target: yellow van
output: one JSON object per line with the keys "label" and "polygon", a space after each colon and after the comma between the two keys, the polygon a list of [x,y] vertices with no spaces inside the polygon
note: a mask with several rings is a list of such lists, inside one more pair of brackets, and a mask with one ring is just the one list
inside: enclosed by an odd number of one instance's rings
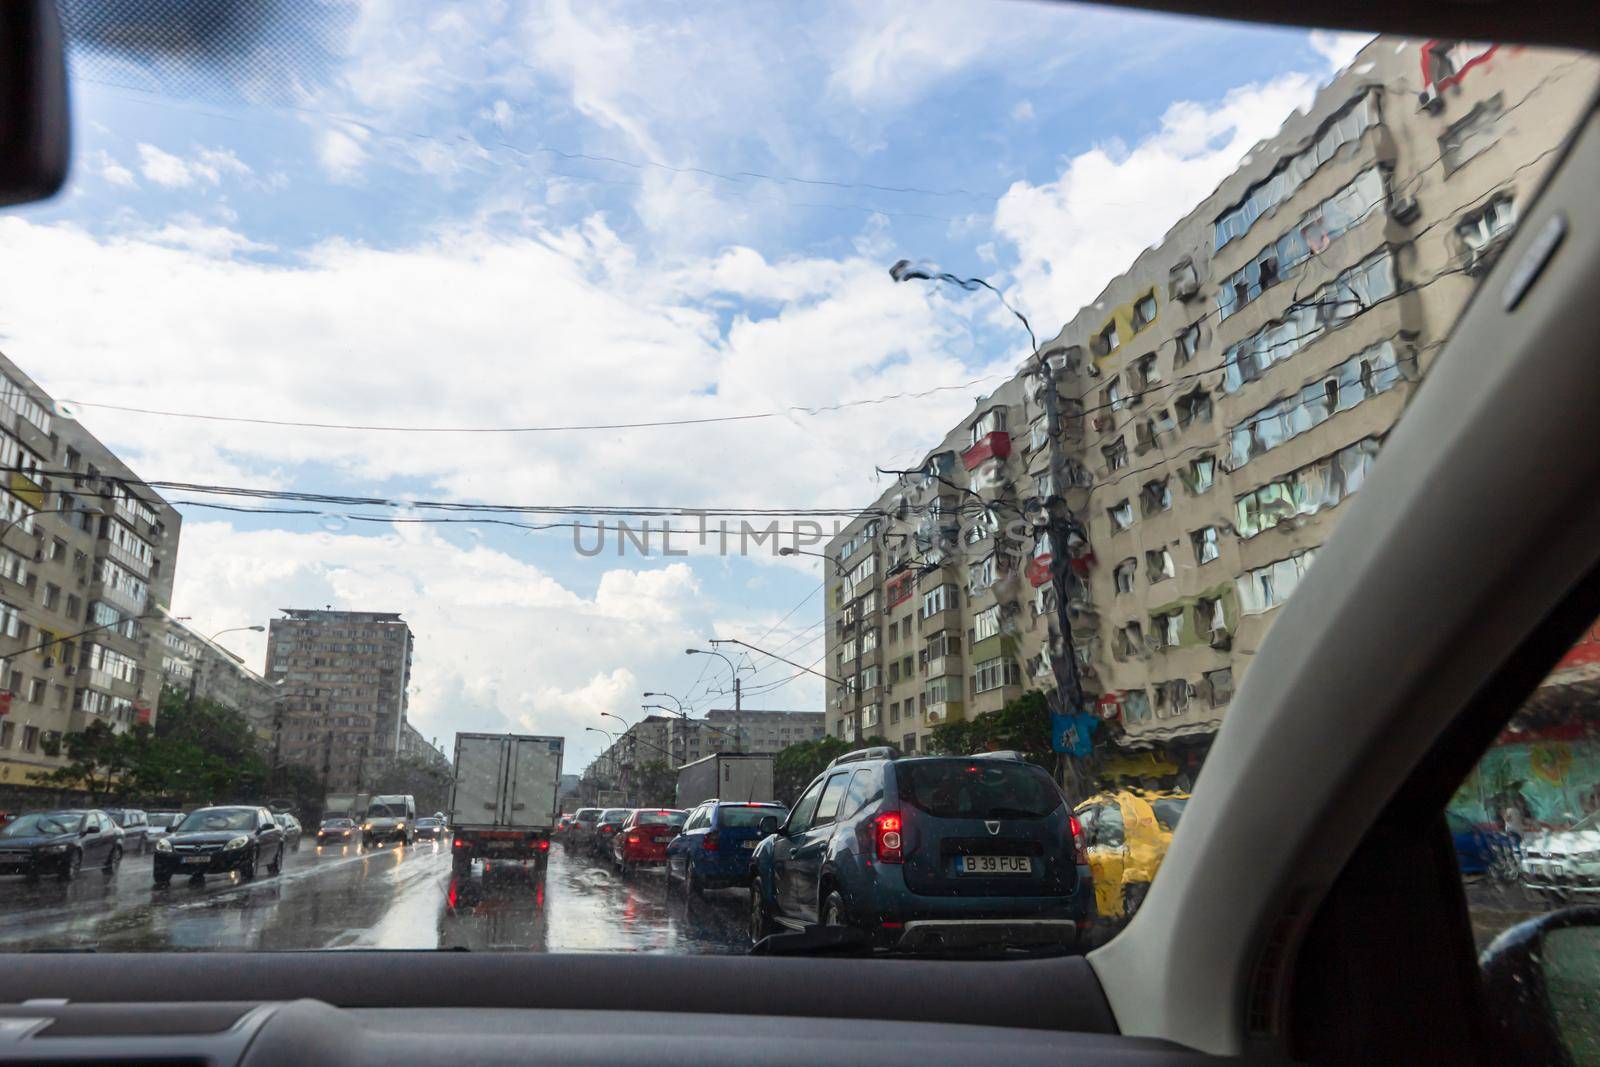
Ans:
{"label": "yellow van", "polygon": [[1137,910],[1161,864],[1188,799],[1187,793],[1124,790],[1099,793],[1078,805],[1074,812],[1081,825],[1094,884],[1097,913],[1103,919],[1127,919]]}

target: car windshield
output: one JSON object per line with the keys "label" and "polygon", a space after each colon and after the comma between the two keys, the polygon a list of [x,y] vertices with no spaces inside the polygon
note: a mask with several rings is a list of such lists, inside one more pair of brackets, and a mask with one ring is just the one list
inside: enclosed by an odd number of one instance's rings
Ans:
{"label": "car windshield", "polygon": [[773,817],[780,823],[787,817],[787,809],[780,806],[723,806],[718,809],[716,819],[718,826],[732,829],[756,827],[763,818]]}
{"label": "car windshield", "polygon": [[252,830],[256,829],[258,817],[255,811],[248,809],[202,809],[190,814],[176,827],[177,831],[183,833]]}
{"label": "car windshield", "polygon": [[911,760],[897,765],[894,770],[900,801],[938,818],[963,819],[1033,819],[1045,817],[1065,804],[1060,790],[1040,768],[1027,764],[987,759]]}
{"label": "car windshield", "polygon": [[74,813],[42,813],[40,814],[27,814],[20,816],[0,829],[0,837],[18,837],[52,835],[75,833],[82,823],[82,817]]}
{"label": "car windshield", "polygon": [[[1271,659],[1353,651],[1275,647],[1275,624],[1309,576],[1342,566],[1328,544],[1384,465],[1476,290],[1505,258],[1600,84],[1596,57],[1554,48],[1270,26],[1075,3],[797,4],[414,0],[253,3],[239,20],[192,16],[181,2],[70,0],[62,11],[71,91],[71,171],[57,196],[0,209],[0,695],[0,777],[6,809],[39,811],[62,801],[153,812],[126,836],[116,891],[60,897],[0,877],[0,950],[443,949],[744,954],[756,933],[818,924],[837,890],[852,923],[908,949],[943,938],[923,921],[976,920],[988,947],[1069,930],[1076,953],[1120,937],[1198,818],[1212,745],[1250,708],[1238,697]],[[1600,717],[1536,706],[1452,805],[1502,855],[1466,864],[1506,888],[1483,932],[1535,913],[1568,877],[1519,867],[1600,803]],[[159,828],[239,834],[280,809],[332,834],[283,834],[282,877],[218,878],[153,896],[130,887],[187,846]],[[633,857],[613,833],[638,808],[638,823],[684,830]],[[1600,706],[1599,668],[1563,687],[1562,707]],[[540,919],[510,931],[488,905],[513,899]],[[814,849],[779,873],[778,843]]]}

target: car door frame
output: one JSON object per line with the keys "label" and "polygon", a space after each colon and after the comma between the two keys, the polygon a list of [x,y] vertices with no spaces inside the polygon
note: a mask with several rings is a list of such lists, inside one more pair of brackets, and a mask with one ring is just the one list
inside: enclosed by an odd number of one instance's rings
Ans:
{"label": "car door frame", "polygon": [[[828,858],[829,845],[837,826],[837,816],[849,789],[850,782],[857,767],[831,769],[823,778],[823,786],[808,826],[801,836],[790,856],[791,870],[790,889],[797,904],[794,917],[803,923],[814,924],[820,919],[819,891],[822,880],[822,870]],[[828,795],[829,787],[839,780],[843,783],[833,805],[833,810],[824,816],[822,802]]]}
{"label": "car door frame", "polygon": [[[271,863],[281,864],[284,850],[284,832],[268,808],[257,808],[258,815],[257,840],[258,840],[257,853],[258,863],[263,859],[266,850],[263,846],[262,841],[275,844]],[[266,836],[262,837],[265,830]]]}
{"label": "car door frame", "polygon": [[115,835],[108,830],[108,826],[115,826],[114,820],[102,811],[96,809],[86,812],[84,819],[86,827],[92,823],[95,829],[93,833],[85,837],[80,826],[79,844],[83,866],[94,866],[104,862],[109,853],[110,845],[106,842],[115,840]]}
{"label": "car door frame", "polygon": [[803,825],[795,826],[795,815],[801,812],[808,796],[815,790],[818,802],[828,776],[826,771],[814,778],[800,794],[775,836],[771,850],[772,883],[771,895],[774,917],[793,919],[798,906],[795,896],[793,873],[791,865],[798,846],[797,837],[806,832],[814,818],[817,804],[812,802],[810,811],[805,814]]}
{"label": "car door frame", "polygon": [[[703,802],[689,812],[682,829],[667,846],[668,864],[668,879],[673,876],[674,856],[682,859],[682,870],[679,876],[687,880],[696,845],[702,841],[709,824],[709,802]],[[706,824],[695,824],[703,816],[707,818]]]}

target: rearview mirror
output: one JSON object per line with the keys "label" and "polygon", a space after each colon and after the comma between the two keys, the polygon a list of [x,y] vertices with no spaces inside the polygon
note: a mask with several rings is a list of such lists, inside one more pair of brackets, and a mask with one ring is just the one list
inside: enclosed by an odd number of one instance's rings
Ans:
{"label": "rearview mirror", "polygon": [[70,159],[70,129],[65,55],[62,31],[54,0],[8,0],[0,5],[0,141],[8,147],[0,156],[0,207],[45,199],[59,190],[67,176]]}
{"label": "rearview mirror", "polygon": [[1482,969],[1491,1025],[1502,1043],[1501,1057],[1509,1062],[1588,1063],[1600,1052],[1600,1030],[1591,1008],[1600,996],[1600,906],[1566,908],[1514,926],[1500,934],[1483,954]]}
{"label": "rearview mirror", "polygon": [[780,824],[776,816],[764,816],[759,820],[757,828],[759,834],[763,837],[770,836],[778,832]]}

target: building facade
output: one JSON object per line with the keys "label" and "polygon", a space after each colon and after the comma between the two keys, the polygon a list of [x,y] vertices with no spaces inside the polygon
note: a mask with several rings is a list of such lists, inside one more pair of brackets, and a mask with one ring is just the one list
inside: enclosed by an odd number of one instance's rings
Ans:
{"label": "building facade", "polygon": [[[1494,260],[1596,82],[1594,61],[1530,49],[1378,38],[1206,198],[1039,349],[1052,367],[1062,417],[1053,466],[1041,375],[1030,364],[978,406],[909,474],[826,546],[834,567],[827,600],[828,652],[836,679],[825,714],[836,737],[886,736],[908,750],[923,750],[934,727],[996,710],[1028,688],[1053,689],[1054,659],[1072,653],[1087,697],[1105,725],[1097,741],[1103,770],[1181,784],[1192,778],[1263,635],[1363,480],[1482,274]],[[1070,647],[1058,630],[1051,567],[1055,552],[1066,553]],[[1070,544],[1052,546],[1043,526],[1047,500],[1072,515]]]}
{"label": "building facade", "polygon": [[240,657],[174,619],[163,622],[161,677],[165,686],[214,702],[244,715],[260,739],[269,745],[274,738],[274,717],[277,688],[245,665]]}
{"label": "building facade", "polygon": [[101,721],[120,731],[155,718],[161,680],[163,618],[170,600],[181,524],[179,514],[74,418],[59,415],[60,406],[10,360],[0,355],[0,633],[0,795],[24,795],[39,788],[37,779],[65,763],[58,749],[63,737]]}
{"label": "building facade", "polygon": [[404,733],[413,645],[413,634],[398,613],[321,610],[281,609],[285,617],[270,622],[266,678],[279,689],[283,709],[282,728],[274,742],[283,764],[310,766],[326,773],[328,793],[358,792],[400,754]]}
{"label": "building facade", "polygon": [[449,771],[453,768],[452,760],[435,743],[428,740],[408,722],[403,724],[398,754],[400,759],[422,763],[439,770]]}

